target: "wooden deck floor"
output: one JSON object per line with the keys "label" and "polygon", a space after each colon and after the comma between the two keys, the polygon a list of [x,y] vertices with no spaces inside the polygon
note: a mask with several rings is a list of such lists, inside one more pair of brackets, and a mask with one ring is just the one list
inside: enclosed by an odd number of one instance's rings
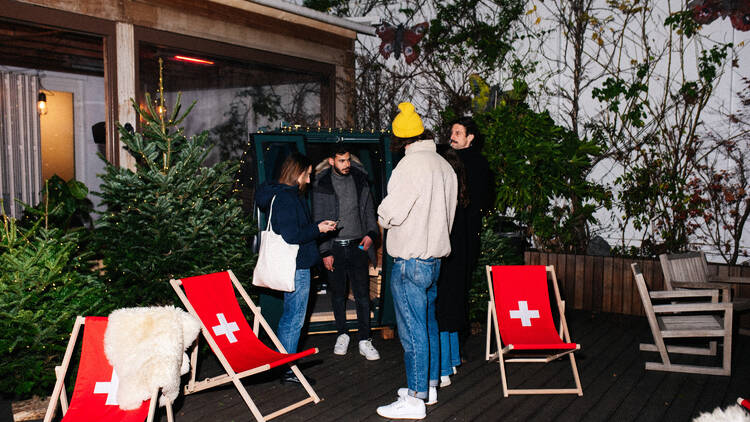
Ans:
{"label": "wooden deck floor", "polygon": [[[452,385],[440,390],[437,405],[427,407],[427,421],[689,421],[701,412],[734,403],[738,396],[750,397],[750,358],[750,336],[735,336],[732,377],[726,377],[644,371],[644,360],[658,358],[655,354],[638,352],[638,342],[651,340],[645,318],[593,313],[569,312],[569,326],[573,340],[582,344],[582,350],[576,354],[585,396],[502,396],[498,364],[484,362],[484,336],[472,336],[467,343],[468,361],[460,367]],[[381,360],[369,362],[359,355],[353,341],[347,357],[332,355],[335,335],[314,335],[307,338],[305,347],[319,347],[320,353],[301,364],[304,373],[317,381],[315,388],[322,401],[316,405],[308,404],[275,420],[281,421],[384,421],[376,413],[376,407],[396,400],[396,389],[405,385],[401,345],[398,340],[373,340],[381,355]],[[178,422],[247,421],[252,419],[250,412],[234,388],[230,386],[178,398],[175,417]],[[567,360],[546,364],[516,364],[509,367],[509,382],[512,387],[567,386],[572,380]],[[302,387],[280,384],[274,376],[256,376],[244,381],[263,413],[268,413],[304,396]],[[205,358],[200,369],[201,375],[214,375],[219,367],[213,358]]]}

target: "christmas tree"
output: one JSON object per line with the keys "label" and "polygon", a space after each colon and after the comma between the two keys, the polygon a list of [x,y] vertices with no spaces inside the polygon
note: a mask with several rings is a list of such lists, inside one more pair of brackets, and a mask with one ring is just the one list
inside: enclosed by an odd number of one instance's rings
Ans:
{"label": "christmas tree", "polygon": [[61,362],[70,335],[70,331],[77,315],[105,315],[113,309],[111,298],[107,293],[104,284],[90,270],[89,254],[79,248],[82,230],[65,231],[61,228],[46,224],[51,221],[63,222],[49,214],[51,194],[48,190],[40,207],[43,214],[26,216],[26,227],[20,226],[16,220],[2,214],[0,218],[0,359],[0,393],[14,398],[27,398],[34,394],[49,394],[55,381],[54,366]]}
{"label": "christmas tree", "polygon": [[243,280],[248,280],[254,259],[247,241],[253,233],[253,221],[242,212],[240,202],[232,193],[233,176],[237,170],[237,165],[222,163],[210,168],[202,165],[209,151],[207,131],[188,138],[179,126],[195,104],[182,114],[179,94],[170,116],[166,115],[162,92],[159,108],[154,108],[147,94],[145,110],[132,103],[142,122],[141,133],[129,131],[119,125],[120,140],[136,161],[135,171],[107,164],[99,196],[106,208],[98,222],[95,235],[97,251],[102,256],[108,282],[114,295],[118,295],[118,303],[125,306],[172,303],[176,297],[168,283],[170,279],[232,269]]}

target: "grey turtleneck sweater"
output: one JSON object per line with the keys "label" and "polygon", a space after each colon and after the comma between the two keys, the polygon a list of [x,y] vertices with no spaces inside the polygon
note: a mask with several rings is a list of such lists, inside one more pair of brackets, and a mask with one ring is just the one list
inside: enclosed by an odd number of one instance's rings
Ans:
{"label": "grey turtleneck sweater", "polygon": [[337,197],[339,213],[339,225],[341,228],[335,239],[342,240],[357,239],[362,237],[364,232],[360,219],[357,195],[355,183],[351,175],[341,175],[336,172],[335,169],[331,169],[332,181],[333,187]]}

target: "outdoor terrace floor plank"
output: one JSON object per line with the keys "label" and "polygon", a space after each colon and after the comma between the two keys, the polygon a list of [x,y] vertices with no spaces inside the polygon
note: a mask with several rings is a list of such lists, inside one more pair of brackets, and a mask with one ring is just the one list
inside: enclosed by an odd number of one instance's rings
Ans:
{"label": "outdoor terrace floor plank", "polygon": [[[427,421],[679,421],[688,421],[702,412],[733,404],[738,396],[750,397],[750,360],[741,358],[750,355],[750,337],[735,335],[732,377],[670,373],[644,370],[645,361],[659,358],[655,354],[638,351],[638,343],[652,341],[646,318],[570,310],[567,314],[572,339],[583,347],[576,355],[584,395],[537,395],[502,397],[498,362],[484,362],[485,335],[470,336],[465,347],[468,361],[461,365],[450,386],[440,390],[437,405],[427,407]],[[376,407],[395,401],[397,388],[405,386],[403,351],[398,340],[374,339],[374,345],[381,353],[381,360],[372,362],[359,355],[354,334],[346,357],[335,356],[332,352],[336,334],[309,335],[302,347],[318,347],[321,352],[300,363],[304,374],[316,380],[315,390],[323,400],[315,405],[309,404],[275,419],[280,422],[301,421],[385,421],[376,414]],[[179,397],[175,407],[175,417],[177,422],[252,421],[251,413],[232,385]],[[279,371],[248,377],[243,381],[262,412],[267,413],[304,397],[304,390],[296,385],[283,385],[278,382]],[[572,381],[568,359],[564,359],[548,364],[511,364],[507,366],[511,387],[539,386],[568,386]],[[218,362],[204,349],[199,364],[199,378],[219,373]],[[160,420],[167,421],[162,409]]]}
{"label": "outdoor terrace floor plank", "polygon": [[[750,363],[740,357],[750,355],[750,337],[736,335],[732,377],[670,373],[644,370],[645,360],[658,358],[653,354],[638,351],[638,343],[650,341],[650,332],[645,318],[603,313],[568,311],[568,323],[572,338],[583,346],[576,357],[585,396],[566,395],[502,396],[498,363],[484,361],[485,335],[470,336],[465,347],[469,360],[458,368],[458,374],[452,377],[452,385],[439,391],[438,403],[427,408],[427,420],[432,421],[670,421],[690,420],[701,412],[732,404],[737,397],[750,395]],[[374,344],[381,354],[381,360],[369,362],[359,355],[354,334],[346,357],[332,355],[335,334],[308,336],[304,347],[319,347],[321,352],[300,365],[304,373],[318,381],[314,387],[323,401],[315,405],[306,405],[275,420],[281,421],[384,421],[375,412],[376,408],[396,399],[396,389],[405,385],[403,351],[399,341],[375,339]],[[231,421],[251,421],[251,413],[232,386],[197,393],[180,399],[177,404],[176,419],[181,422]],[[568,360],[564,359],[548,364],[511,364],[507,366],[509,379],[515,387],[538,386],[542,387],[565,386],[572,382]],[[303,388],[293,385],[281,385],[275,373],[268,376],[250,377],[244,383],[260,408],[266,412],[303,397]],[[203,357],[199,373],[214,374],[219,370],[215,359]]]}

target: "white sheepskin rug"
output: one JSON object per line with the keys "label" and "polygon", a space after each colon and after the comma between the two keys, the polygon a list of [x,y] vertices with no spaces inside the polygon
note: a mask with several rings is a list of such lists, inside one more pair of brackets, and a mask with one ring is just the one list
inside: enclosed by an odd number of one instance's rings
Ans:
{"label": "white sheepskin rug", "polygon": [[712,413],[705,412],[700,414],[693,422],[750,422],[750,414],[738,405],[728,406],[726,409],[716,408]]}
{"label": "white sheepskin rug", "polygon": [[118,375],[119,381],[117,400],[121,409],[128,410],[138,408],[144,400],[149,399],[156,388],[162,388],[161,406],[176,399],[180,389],[180,376],[189,371],[189,360],[184,351],[193,343],[200,331],[200,324],[198,320],[182,310],[173,306],[157,307],[125,308],[116,310],[110,314],[104,338],[105,354]]}

